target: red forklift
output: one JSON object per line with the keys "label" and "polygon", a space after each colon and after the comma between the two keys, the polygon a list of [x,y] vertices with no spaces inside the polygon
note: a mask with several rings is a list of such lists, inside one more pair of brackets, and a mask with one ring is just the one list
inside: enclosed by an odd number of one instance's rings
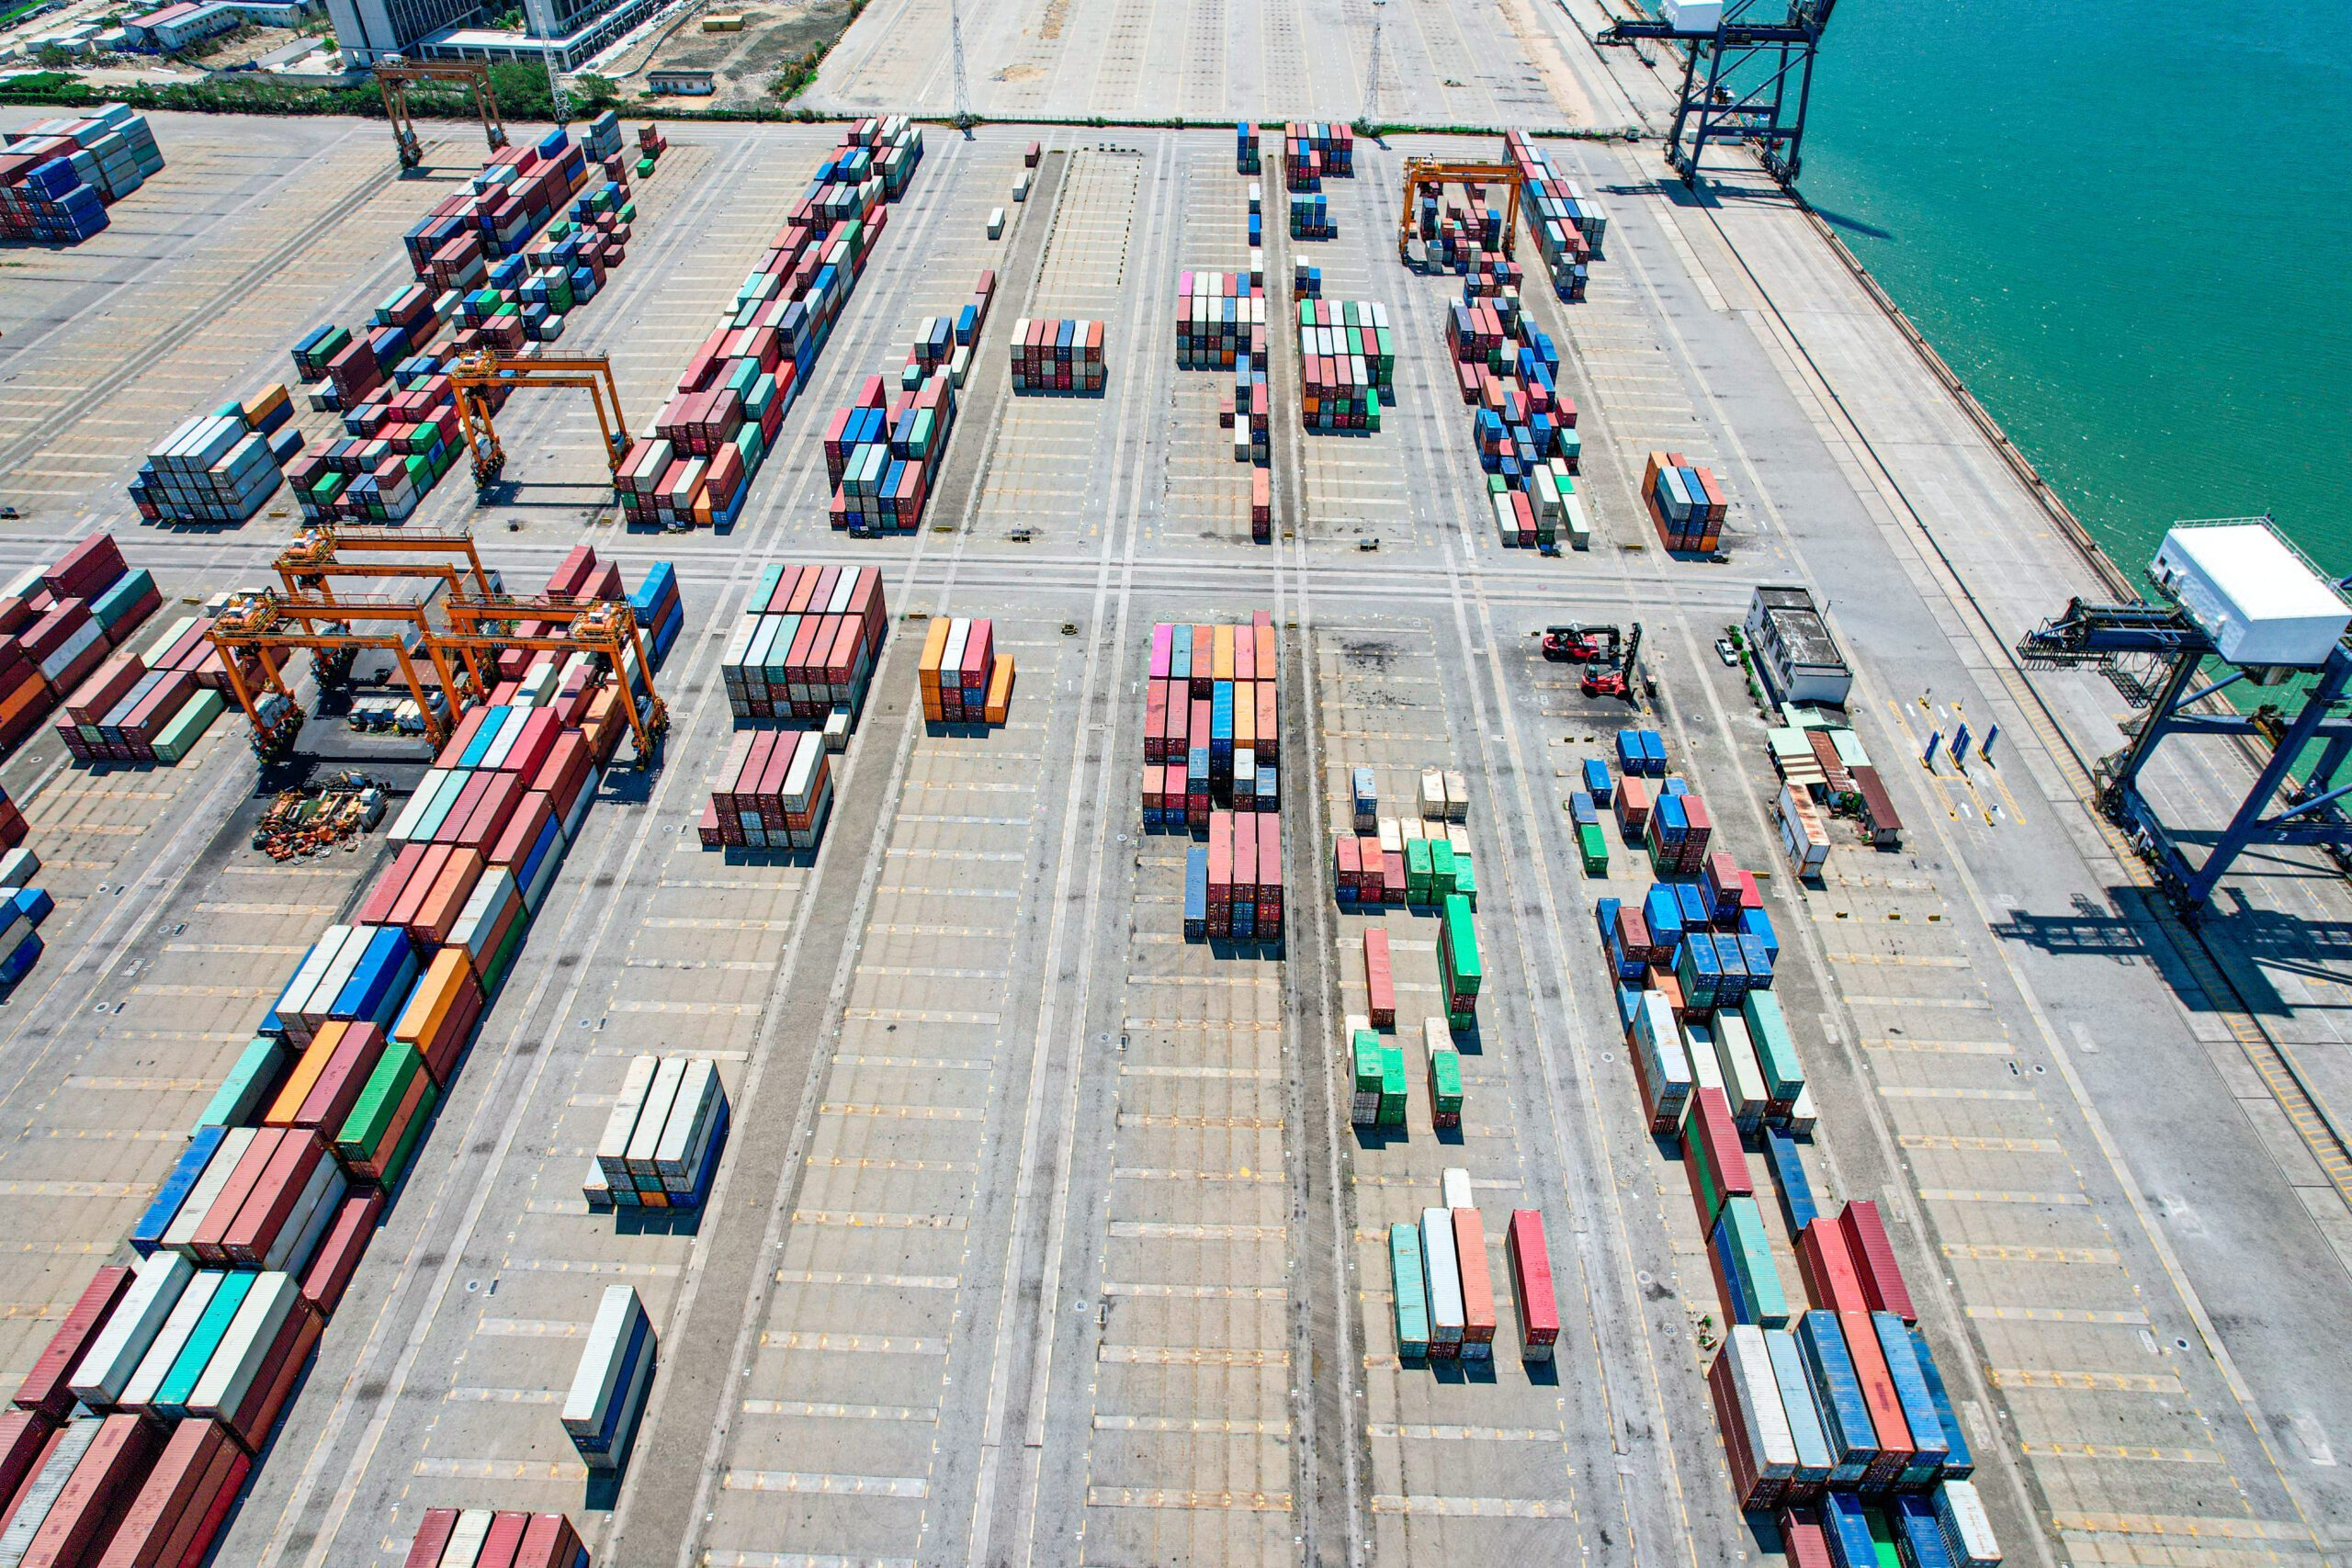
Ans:
{"label": "red forklift", "polygon": [[1629,635],[1621,643],[1616,626],[1585,628],[1595,636],[1605,635],[1606,651],[1597,649],[1580,682],[1580,690],[1586,697],[1612,697],[1633,703],[1638,701],[1633,685],[1643,632],[1641,623],[1634,623]]}
{"label": "red forklift", "polygon": [[1604,640],[1612,652],[1617,643],[1618,632],[1615,626],[1571,624],[1548,626],[1543,634],[1542,653],[1548,661],[1584,663],[1601,658]]}

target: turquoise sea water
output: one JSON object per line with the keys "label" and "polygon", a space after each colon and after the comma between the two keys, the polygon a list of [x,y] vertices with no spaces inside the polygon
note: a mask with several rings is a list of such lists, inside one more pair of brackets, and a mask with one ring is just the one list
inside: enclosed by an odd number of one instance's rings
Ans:
{"label": "turquoise sea water", "polygon": [[1846,0],[1834,15],[1816,78],[1801,186],[2129,574],[2137,575],[2172,519],[2268,513],[2326,569],[2352,573],[2352,156],[2344,136],[2352,102],[2352,32],[2340,4],[2271,6],[2173,0]]}

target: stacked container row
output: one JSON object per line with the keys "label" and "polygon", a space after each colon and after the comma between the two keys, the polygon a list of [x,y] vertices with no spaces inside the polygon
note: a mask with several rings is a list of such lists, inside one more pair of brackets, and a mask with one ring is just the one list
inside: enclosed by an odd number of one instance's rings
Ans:
{"label": "stacked container row", "polygon": [[86,713],[102,707],[107,720],[133,720],[141,743],[152,752],[153,739],[186,704],[197,686],[193,676],[168,677],[146,683],[136,704],[126,701],[149,672],[124,650],[136,629],[161,605],[160,593],[148,571],[129,570],[111,534],[87,536],[52,564],[26,569],[0,586],[0,752],[14,749],[61,700]]}
{"label": "stacked container row", "polygon": [[714,1065],[708,1059],[644,1055],[632,1058],[582,1189],[592,1208],[700,1208],[707,1197],[729,1129],[730,1107]]}
{"label": "stacked container row", "polygon": [[1690,464],[1680,453],[1652,451],[1646,458],[1643,482],[1643,499],[1664,547],[1671,551],[1713,553],[1720,549],[1722,530],[1728,511],[1725,494],[1710,468]]}
{"label": "stacked container row", "polygon": [[877,569],[773,564],[762,570],[722,655],[720,671],[731,714],[739,720],[783,720],[822,727],[838,712],[854,728],[888,630],[888,613]]}
{"label": "stacked container row", "polygon": [[761,730],[737,733],[722,763],[699,828],[702,848],[815,849],[820,845],[833,800],[833,783],[825,739],[816,730]]}
{"label": "stacked container row", "polygon": [[560,1513],[531,1514],[519,1511],[436,1507],[426,1509],[413,1538],[401,1568],[589,1568],[590,1556],[569,1518]]}
{"label": "stacked container row", "polygon": [[1270,812],[1214,810],[1209,813],[1207,842],[1187,851],[1183,924],[1187,940],[1229,937],[1240,941],[1278,942],[1282,940],[1284,894],[1279,815]]}
{"label": "stacked container row", "polygon": [[82,118],[45,119],[0,141],[0,239],[74,245],[108,226],[106,209],[133,192],[164,165],[146,118],[121,103],[108,103]]}
{"label": "stacked container row", "polygon": [[918,528],[934,482],[944,465],[947,442],[955,424],[957,404],[953,377],[945,367],[920,371],[912,388],[892,396],[879,376],[865,378],[849,406],[835,411],[825,430],[822,447],[831,492],[828,513],[831,525],[858,536],[907,533]]}
{"label": "stacked container row", "polygon": [[1393,397],[1394,342],[1384,303],[1308,299],[1297,304],[1305,428],[1315,431],[1360,430],[1375,433],[1380,427],[1380,408],[1385,397]]}
{"label": "stacked container row", "polygon": [[1024,318],[1016,322],[1010,343],[1012,386],[1016,393],[1064,391],[1099,394],[1104,389],[1104,322],[1097,320]]}
{"label": "stacked container row", "polygon": [[1259,611],[1249,625],[1160,624],[1154,627],[1146,686],[1144,764],[1141,780],[1145,830],[1207,829],[1213,808],[1271,813],[1280,809],[1281,721],[1278,682],[1279,649],[1270,614]]}
{"label": "stacked container row", "polygon": [[1013,655],[997,646],[992,621],[987,618],[935,617],[930,625],[918,667],[919,687],[924,718],[933,722],[1003,724],[1007,721],[1015,672]]}

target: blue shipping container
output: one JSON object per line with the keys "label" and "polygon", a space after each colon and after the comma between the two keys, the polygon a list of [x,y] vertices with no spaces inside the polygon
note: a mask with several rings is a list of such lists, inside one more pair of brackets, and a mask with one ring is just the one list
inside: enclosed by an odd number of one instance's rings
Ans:
{"label": "blue shipping container", "polygon": [[130,1234],[131,1244],[142,1258],[153,1252],[229,1129],[209,1125],[198,1130],[167,1175],[154,1200]]}
{"label": "blue shipping container", "polygon": [[1793,1236],[1817,1217],[1817,1210],[1797,1145],[1785,1130],[1768,1128],[1764,1134],[1764,1152],[1788,1229]]}
{"label": "blue shipping container", "polygon": [[1812,1376],[1832,1458],[1831,1484],[1858,1483],[1879,1453],[1875,1429],[1836,1314],[1817,1309],[1805,1312],[1797,1323],[1796,1335]]}
{"label": "blue shipping container", "polygon": [[1973,1472],[1973,1459],[1925,1334],[1914,1325],[1908,1331],[1920,1373],[1927,1385],[1948,1450],[1942,1473],[1947,1479],[1967,1480]]}

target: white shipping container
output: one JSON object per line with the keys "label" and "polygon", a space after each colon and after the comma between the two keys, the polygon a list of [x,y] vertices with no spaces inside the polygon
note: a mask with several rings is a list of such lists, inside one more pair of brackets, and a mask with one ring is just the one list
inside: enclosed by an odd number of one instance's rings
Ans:
{"label": "white shipping container", "polygon": [[187,1256],[192,1264],[192,1238],[259,1130],[235,1127],[225,1134],[160,1241],[164,1248]]}
{"label": "white shipping container", "polygon": [[99,1416],[86,1416],[71,1420],[31,1483],[6,1529],[0,1531],[0,1563],[21,1564],[72,1474],[98,1435],[104,1421]]}
{"label": "white shipping container", "polygon": [[1939,1483],[1935,1496],[1936,1512],[1947,1549],[1957,1568],[1997,1568],[2003,1560],[2001,1551],[1976,1488],[1970,1480],[1948,1480]]}
{"label": "white shipping container", "polygon": [[[1428,1060],[1434,1061],[1439,1051],[1450,1051],[1454,1049],[1451,1034],[1443,1020],[1432,1017],[1423,1020],[1425,1054]],[[1348,1038],[1352,1040],[1352,1028]],[[1363,1027],[1369,1027],[1368,1021]]]}
{"label": "white shipping container", "polygon": [[299,1304],[299,1286],[288,1274],[273,1271],[258,1275],[197,1382],[187,1404],[190,1416],[230,1416],[243,1399],[289,1314]]}
{"label": "white shipping container", "polygon": [[1422,1250],[1430,1310],[1431,1344],[1459,1346],[1464,1337],[1465,1316],[1450,1210],[1442,1208],[1425,1209],[1421,1215]]}
{"label": "white shipping container", "polygon": [[567,1431],[575,1438],[596,1437],[616,1390],[619,1371],[638,1324],[644,1319],[643,1308],[632,1286],[616,1284],[605,1289],[560,1416]]}
{"label": "white shipping container", "polygon": [[649,1329],[647,1340],[632,1371],[627,1387],[617,1392],[621,1413],[616,1423],[609,1444],[601,1450],[581,1450],[581,1458],[591,1470],[616,1470],[628,1453],[636,1427],[641,1417],[655,1359],[655,1347]]}
{"label": "white shipping container", "polygon": [[660,1139],[676,1099],[688,1060],[682,1056],[662,1058],[627,1151],[626,1168],[630,1177],[657,1178],[659,1173],[654,1163]]}
{"label": "white shipping container", "polygon": [[1732,1357],[1733,1383],[1747,1427],[1749,1447],[1759,1475],[1786,1480],[1794,1475],[1798,1461],[1791,1427],[1760,1326],[1753,1325],[1736,1325],[1732,1326],[1722,1353]]}
{"label": "white shipping container", "polygon": [[387,833],[388,840],[396,844],[403,843],[413,838],[424,812],[437,795],[450,771],[436,767],[428,770],[420,779],[409,799],[393,821]]}
{"label": "white shipping container", "polygon": [[1443,1203],[1447,1210],[1476,1208],[1470,1176],[1464,1168],[1445,1168],[1442,1170],[1441,1186]]}
{"label": "white shipping container", "polygon": [[222,1271],[206,1270],[196,1273],[183,1291],[122,1391],[120,1404],[129,1408],[142,1408],[152,1404],[160,1385],[226,1276]]}
{"label": "white shipping container", "polygon": [[707,1059],[691,1059],[685,1068],[671,1111],[655,1148],[654,1167],[666,1184],[691,1175],[691,1157],[702,1148],[702,1138],[714,1120],[720,1089],[713,1064]]}
{"label": "white shipping container", "polygon": [[298,1271],[304,1266],[335,1215],[336,1209],[347,1192],[348,1183],[334,1157],[320,1158],[303,1190],[260,1261],[264,1270]]}
{"label": "white shipping container", "polygon": [[436,1568],[474,1568],[495,1518],[494,1511],[484,1508],[468,1508],[461,1511],[437,1561]]}
{"label": "white shipping container", "polygon": [[1710,1089],[1722,1091],[1725,1089],[1712,1030],[1704,1025],[1693,1023],[1681,1024],[1683,1050],[1690,1067],[1690,1092],[1694,1095]]}
{"label": "white shipping container", "polygon": [[1744,1019],[1736,1013],[1719,1010],[1713,1031],[1713,1043],[1729,1105],[1736,1122],[1742,1133],[1753,1133],[1760,1123],[1770,1097]]}
{"label": "white shipping container", "polygon": [[1425,769],[1420,773],[1419,795],[1422,820],[1443,820],[1447,813],[1447,800],[1442,773],[1435,769]]}
{"label": "white shipping container", "polygon": [[610,1183],[628,1185],[626,1158],[630,1140],[661,1063],[655,1055],[642,1055],[633,1057],[609,1114],[607,1123],[596,1149],[596,1163]]}
{"label": "white shipping container", "polygon": [[97,1409],[115,1404],[195,1271],[187,1259],[174,1252],[158,1251],[138,1264],[127,1291],[67,1382],[73,1395]]}

